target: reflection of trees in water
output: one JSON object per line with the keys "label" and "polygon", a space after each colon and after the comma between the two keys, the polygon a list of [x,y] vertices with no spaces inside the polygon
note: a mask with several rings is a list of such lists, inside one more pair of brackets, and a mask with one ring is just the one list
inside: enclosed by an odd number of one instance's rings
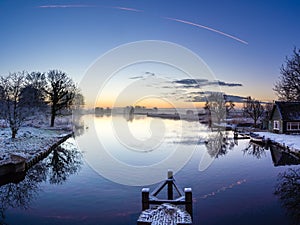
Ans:
{"label": "reflection of trees in water", "polygon": [[258,159],[262,158],[262,156],[266,157],[266,155],[265,148],[256,144],[252,143],[249,142],[249,144],[246,148],[242,150],[245,156],[245,154],[251,155],[257,158]]}
{"label": "reflection of trees in water", "polygon": [[5,211],[10,208],[17,208],[26,209],[29,207],[32,200],[37,197],[39,192],[41,191],[40,184],[48,179],[51,184],[61,184],[66,181],[69,176],[78,172],[81,167],[82,163],[82,154],[76,147],[72,146],[68,146],[68,148],[64,148],[59,146],[44,160],[40,162],[28,170],[25,177],[21,182],[17,183],[11,183],[4,185],[0,187],[0,225],[4,225],[8,223],[5,222]]}
{"label": "reflection of trees in water", "polygon": [[134,107],[130,106],[128,106],[124,109],[123,116],[126,120],[126,121],[130,122],[133,121],[134,117]]}
{"label": "reflection of trees in water", "polygon": [[73,174],[77,173],[82,164],[82,155],[80,151],[75,147],[72,147],[68,149],[64,148],[60,146],[51,152],[50,156],[47,158],[47,162],[48,172],[49,182],[52,184],[61,184],[66,181],[69,176]]}
{"label": "reflection of trees in water", "polygon": [[283,207],[287,210],[287,212],[294,220],[295,224],[300,224],[300,168],[290,168],[286,171],[278,174],[278,183],[274,192],[279,198]]}
{"label": "reflection of trees in water", "polygon": [[125,114],[124,112],[123,116],[127,122],[132,122],[134,119],[134,114]]}
{"label": "reflection of trees in water", "polygon": [[83,135],[85,130],[85,125],[82,115],[74,114],[73,115],[73,131],[75,136],[77,137]]}
{"label": "reflection of trees in water", "polygon": [[26,209],[29,207],[31,200],[35,198],[40,190],[40,183],[46,180],[47,176],[47,168],[44,162],[41,162],[33,167],[27,171],[27,174],[23,181],[16,184],[12,183],[7,184],[0,187],[0,224],[7,224],[5,221],[5,211],[9,208],[19,208]]}
{"label": "reflection of trees in water", "polygon": [[208,136],[208,138],[206,142],[206,147],[208,152],[211,157],[213,157],[217,158],[222,155],[226,155],[229,149],[233,149],[234,145],[235,145],[234,142],[229,140],[227,134],[227,132],[223,131],[216,131],[218,132],[214,132]]}

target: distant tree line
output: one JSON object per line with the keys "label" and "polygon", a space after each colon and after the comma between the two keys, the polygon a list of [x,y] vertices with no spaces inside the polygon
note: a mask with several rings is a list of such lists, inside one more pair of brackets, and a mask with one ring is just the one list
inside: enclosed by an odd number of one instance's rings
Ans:
{"label": "distant tree line", "polygon": [[244,103],[243,110],[245,115],[253,119],[254,123],[254,127],[257,127],[257,123],[260,118],[264,115],[265,111],[265,109],[261,102],[257,100],[252,98],[249,96]]}
{"label": "distant tree line", "polygon": [[50,122],[50,126],[53,127],[55,123],[55,119],[61,110],[64,110],[74,108],[84,104],[84,98],[73,81],[65,72],[57,70],[50,70],[48,73],[34,72],[29,73],[24,71],[20,72],[11,73],[7,76],[0,76],[0,116],[7,121],[11,130],[12,138],[15,138],[20,127],[26,118],[30,115],[47,112],[48,108],[51,116]]}
{"label": "distant tree line", "polygon": [[[230,112],[234,110],[235,104],[230,100],[228,100],[226,95],[222,93],[216,92],[212,92],[208,97],[207,95],[207,100],[204,107],[209,117],[209,125],[213,125],[210,123],[214,123],[218,124],[224,122],[226,122],[227,117],[230,113]],[[253,119],[253,123],[254,127],[257,127],[258,123],[259,120],[264,118],[267,114],[268,113],[266,112],[271,110],[269,105],[253,98],[252,99],[249,95],[243,103],[243,112],[246,117]]]}

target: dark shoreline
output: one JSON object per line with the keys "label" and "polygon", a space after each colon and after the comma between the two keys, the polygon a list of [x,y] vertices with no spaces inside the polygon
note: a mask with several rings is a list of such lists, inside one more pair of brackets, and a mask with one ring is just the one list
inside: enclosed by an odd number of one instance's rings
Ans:
{"label": "dark shoreline", "polygon": [[1,179],[0,185],[3,185],[7,183],[13,182],[17,182],[21,180],[25,177],[26,173],[27,170],[40,161],[49,155],[52,151],[54,149],[71,137],[74,135],[72,131],[71,133],[65,135],[61,137],[52,145],[47,149],[44,150],[37,153],[32,157],[28,159],[24,158],[23,157],[11,154],[11,160],[10,160],[6,163],[2,164],[0,167],[0,181]]}

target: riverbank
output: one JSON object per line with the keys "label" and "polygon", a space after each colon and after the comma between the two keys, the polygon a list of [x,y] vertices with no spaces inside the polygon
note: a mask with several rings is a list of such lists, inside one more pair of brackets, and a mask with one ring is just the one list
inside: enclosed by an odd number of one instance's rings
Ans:
{"label": "riverbank", "polygon": [[270,140],[271,142],[280,146],[284,148],[288,148],[289,150],[298,154],[300,154],[300,135],[293,135],[279,134],[267,132],[253,132],[256,134],[260,137],[262,137],[266,140]]}
{"label": "riverbank", "polygon": [[72,136],[72,131],[68,129],[41,128],[28,127],[22,127],[18,133],[17,137],[14,139],[10,139],[10,132],[9,128],[5,128],[1,129],[0,134],[0,176],[2,176],[10,173],[21,172],[25,171],[29,167],[33,165],[41,159],[49,154],[52,149],[56,147],[67,139]]}

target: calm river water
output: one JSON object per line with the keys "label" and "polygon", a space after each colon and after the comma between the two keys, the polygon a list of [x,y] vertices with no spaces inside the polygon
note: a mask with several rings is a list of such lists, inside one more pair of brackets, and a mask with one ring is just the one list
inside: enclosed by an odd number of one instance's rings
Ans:
{"label": "calm river water", "polygon": [[194,207],[194,224],[206,225],[217,224],[237,224],[241,225],[254,224],[300,224],[299,215],[300,190],[299,185],[300,167],[295,160],[275,149],[266,149],[250,144],[248,139],[235,142],[231,139],[231,133],[209,132],[205,126],[195,122],[156,119],[140,116],[133,118],[127,118],[122,116],[104,117],[83,116],[82,120],[85,129],[77,130],[76,140],[70,139],[46,158],[28,171],[24,180],[17,183],[9,183],[0,187],[0,224],[39,224],[81,224],[134,225],[141,211],[141,187],[150,187],[151,191],[165,178],[168,169],[173,169],[177,184],[181,187],[191,187],[193,191]]}

